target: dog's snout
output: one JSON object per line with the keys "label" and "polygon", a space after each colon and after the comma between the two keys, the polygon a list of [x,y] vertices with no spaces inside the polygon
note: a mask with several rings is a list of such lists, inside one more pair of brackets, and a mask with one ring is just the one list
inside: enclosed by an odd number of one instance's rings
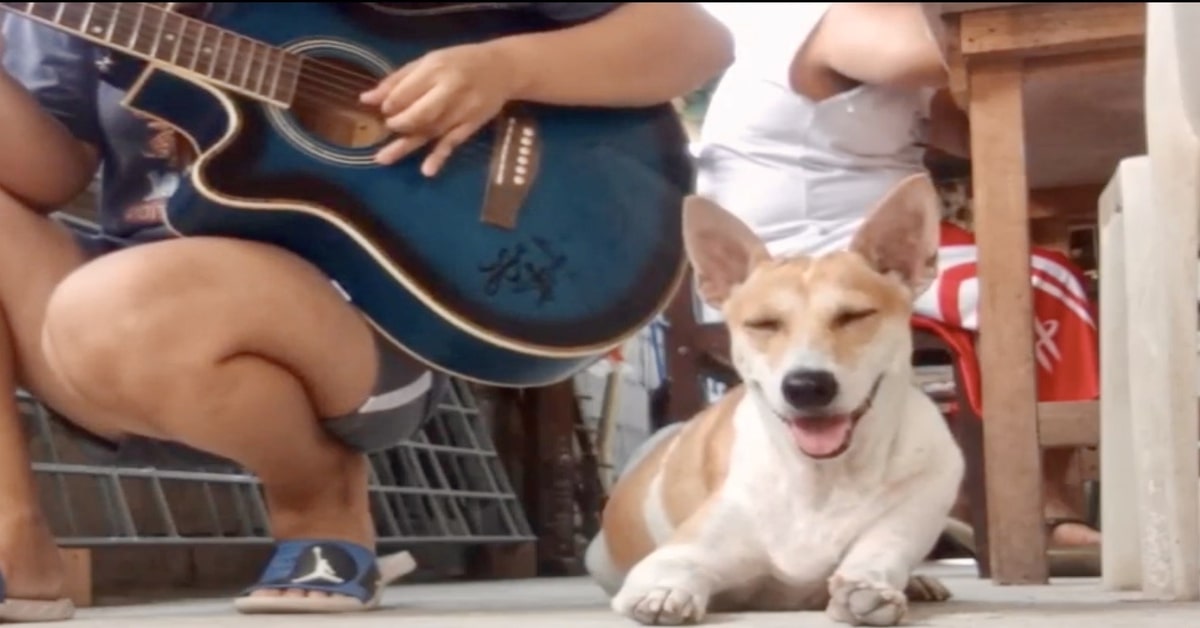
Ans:
{"label": "dog's snout", "polygon": [[838,394],[838,383],[832,372],[821,370],[798,370],[787,373],[782,384],[782,393],[787,402],[796,408],[814,408],[823,407],[831,403]]}

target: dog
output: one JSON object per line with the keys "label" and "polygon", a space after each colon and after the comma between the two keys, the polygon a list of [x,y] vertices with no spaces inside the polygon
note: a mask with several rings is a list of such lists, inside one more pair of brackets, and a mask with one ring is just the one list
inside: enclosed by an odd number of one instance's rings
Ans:
{"label": "dog", "polygon": [[701,298],[722,310],[731,338],[731,360],[743,383],[691,420],[663,428],[642,445],[613,488],[602,516],[602,529],[586,549],[587,571],[611,597],[614,611],[646,625],[700,622],[708,612],[825,610],[835,620],[854,625],[891,626],[903,620],[909,600],[940,601],[950,596],[938,580],[911,575],[939,538],[960,487],[964,466],[963,456],[936,405],[912,383],[911,304],[935,278],[941,205],[928,175],[914,175],[899,182],[869,214],[847,250],[821,256],[774,259],[745,224],[709,200],[690,195],[684,205],[684,239]]}

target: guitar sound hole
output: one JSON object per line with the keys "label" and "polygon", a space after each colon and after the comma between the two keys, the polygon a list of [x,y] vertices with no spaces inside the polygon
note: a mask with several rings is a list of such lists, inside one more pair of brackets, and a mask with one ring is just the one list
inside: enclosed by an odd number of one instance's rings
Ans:
{"label": "guitar sound hole", "polygon": [[[364,106],[359,101],[359,95],[374,85],[382,76],[365,66],[338,58],[313,56],[312,61],[304,64],[298,87],[300,92],[290,108],[296,124],[308,134],[335,146],[350,149],[366,148],[383,143],[391,134],[377,108]],[[374,79],[368,83],[365,76],[370,76]]]}

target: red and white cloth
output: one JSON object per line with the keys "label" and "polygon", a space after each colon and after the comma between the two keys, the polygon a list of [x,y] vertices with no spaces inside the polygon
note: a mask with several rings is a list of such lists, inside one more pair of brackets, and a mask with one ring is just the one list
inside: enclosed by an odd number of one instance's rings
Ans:
{"label": "red and white cloth", "polygon": [[[1038,397],[1040,401],[1071,401],[1096,399],[1099,394],[1099,354],[1095,307],[1087,298],[1081,273],[1063,254],[1035,247],[1031,257],[1034,321],[1034,347],[1037,366]],[[965,375],[966,395],[978,415],[981,407],[978,361],[974,346],[974,332],[978,330],[979,284],[977,272],[978,251],[972,233],[953,225],[943,222],[939,255],[939,276],[931,286],[915,303],[914,327],[934,332],[955,349],[959,367]]]}

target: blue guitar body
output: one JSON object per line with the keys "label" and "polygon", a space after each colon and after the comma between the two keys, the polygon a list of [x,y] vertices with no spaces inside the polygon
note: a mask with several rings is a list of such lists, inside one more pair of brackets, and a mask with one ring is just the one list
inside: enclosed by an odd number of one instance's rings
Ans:
{"label": "blue guitar body", "polygon": [[[202,155],[167,208],[168,224],[181,235],[235,237],[270,243],[290,250],[323,270],[385,336],[423,361],[450,374],[499,386],[537,386],[566,379],[635,333],[663,309],[682,278],[681,203],[693,180],[686,137],[670,105],[640,109],[571,108],[522,105],[462,145],[437,177],[425,178],[419,171],[424,150],[391,167],[375,166],[370,157],[389,137],[357,145],[328,140],[335,122],[311,124],[320,112],[274,107],[149,67],[130,90],[127,106],[170,122],[193,141]],[[430,51],[529,30],[504,11],[389,16],[361,3],[213,3],[207,22],[274,46],[353,66],[380,76]],[[483,219],[497,143],[519,142],[532,133],[538,141],[537,167],[510,225]],[[512,119],[532,121],[531,132],[512,125]]]}

